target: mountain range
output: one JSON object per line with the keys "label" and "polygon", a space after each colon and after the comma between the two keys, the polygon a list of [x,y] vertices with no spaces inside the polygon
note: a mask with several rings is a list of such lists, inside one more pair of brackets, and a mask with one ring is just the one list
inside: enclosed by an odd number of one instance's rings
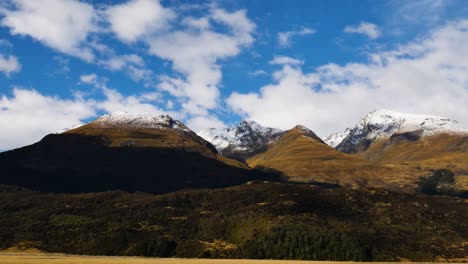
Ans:
{"label": "mountain range", "polygon": [[[419,188],[419,179],[437,169],[450,169],[455,175],[454,189],[464,192],[468,190],[468,163],[468,130],[454,120],[441,117],[405,114],[387,110],[378,110],[370,113],[360,120],[355,127],[322,139],[310,129],[300,125],[286,131],[262,126],[254,121],[243,121],[234,127],[222,129],[205,129],[196,134],[181,122],[169,116],[136,115],[120,112],[105,115],[87,124],[56,134],[52,134],[35,144],[0,154],[0,164],[7,173],[0,176],[1,184],[16,185],[44,191],[63,191],[67,192],[100,191],[111,189],[138,190],[162,193],[186,188],[223,187],[254,180],[280,176],[282,180],[293,182],[375,187],[408,192],[417,192]],[[88,177],[99,183],[94,185],[85,184]]]}
{"label": "mountain range", "polygon": [[243,183],[253,179],[265,177],[261,172],[252,170],[240,162],[220,156],[213,145],[198,136],[183,124],[169,116],[133,115],[125,113],[112,113],[82,126],[59,134],[50,134],[37,143],[22,148],[0,153],[0,166],[3,172],[0,176],[0,184],[20,186],[40,191],[65,192],[91,192],[112,190],[143,191],[155,193],[163,193],[190,188],[219,188]]}
{"label": "mountain range", "polygon": [[167,115],[158,116],[117,112],[102,116],[84,125],[59,133],[47,135],[37,143],[0,154],[0,249],[29,249],[76,254],[127,255],[166,257],[243,258],[379,261],[412,260],[416,261],[463,260],[468,256],[467,198],[468,194],[468,130],[453,120],[440,117],[404,114],[386,110],[378,110],[368,114],[354,127],[322,139],[309,128],[299,125],[287,130],[264,127],[253,121],[243,121],[237,126],[224,129],[206,129],[197,134],[181,122]]}
{"label": "mountain range", "polygon": [[[232,158],[245,161],[251,167],[262,166],[282,171],[290,180],[299,181],[339,182],[343,184],[364,184],[368,186],[383,187],[408,191],[416,189],[420,177],[436,169],[444,168],[454,170],[457,188],[468,191],[468,163],[464,162],[468,159],[468,130],[456,121],[443,117],[408,114],[387,110],[375,110],[364,117],[352,128],[348,128],[343,132],[335,133],[321,140],[315,135],[309,137],[313,140],[305,140],[306,135],[291,137],[299,131],[312,131],[307,128],[298,129],[299,126],[287,131],[261,126],[253,121],[243,121],[238,126],[224,129],[208,129],[198,132],[200,136],[213,143],[220,153],[226,152]],[[330,148],[324,146],[319,142],[325,142]]]}

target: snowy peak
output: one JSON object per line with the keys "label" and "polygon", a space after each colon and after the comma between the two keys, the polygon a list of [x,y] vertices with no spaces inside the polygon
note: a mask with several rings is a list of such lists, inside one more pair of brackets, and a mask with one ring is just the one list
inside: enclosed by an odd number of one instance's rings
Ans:
{"label": "snowy peak", "polygon": [[400,134],[418,131],[421,137],[429,136],[439,134],[468,134],[468,130],[456,121],[448,118],[435,116],[421,115],[401,113],[389,110],[377,110],[370,113],[360,120],[356,126],[348,132],[333,135],[327,138],[327,143],[332,146],[334,144],[338,150],[348,153],[355,153],[367,149],[377,138],[388,138],[395,134]]}
{"label": "snowy peak", "polygon": [[226,156],[236,158],[245,158],[259,151],[281,135],[283,131],[274,128],[264,127],[253,121],[244,120],[234,127],[221,129],[212,128],[203,130],[198,133],[199,136],[212,143],[217,149],[221,153]]}
{"label": "snowy peak", "polygon": [[390,136],[393,134],[398,133],[398,134],[412,131],[421,130],[424,136],[444,133],[453,134],[467,133],[468,130],[456,121],[448,118],[436,116],[421,115],[401,113],[388,110],[377,110],[370,113],[358,123],[357,128],[370,130],[373,132],[371,136]]}
{"label": "snowy peak", "polygon": [[325,142],[325,143],[333,148],[336,148],[349,134],[351,130],[348,127],[344,132],[340,132],[334,133],[327,137],[322,140]]}
{"label": "snowy peak", "polygon": [[186,131],[191,131],[183,123],[179,121],[174,119],[168,115],[135,114],[131,114],[126,112],[113,112],[113,113],[102,116],[90,123],[93,127],[104,128],[147,129],[178,129]]}

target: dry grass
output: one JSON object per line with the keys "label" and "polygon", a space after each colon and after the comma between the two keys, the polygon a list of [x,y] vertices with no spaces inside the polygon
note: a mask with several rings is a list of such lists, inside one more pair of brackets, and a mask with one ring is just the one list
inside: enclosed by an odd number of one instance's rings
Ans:
{"label": "dry grass", "polygon": [[432,169],[446,168],[451,170],[458,175],[456,184],[459,189],[468,190],[468,176],[462,176],[468,174],[468,137],[464,136],[443,134],[439,135],[426,137],[417,141],[410,141],[400,140],[391,144],[386,138],[375,142],[365,151],[358,154],[357,155],[376,162],[391,164],[405,164],[412,167],[418,167],[425,171]]}
{"label": "dry grass", "polygon": [[313,181],[334,183],[338,180],[341,185],[363,185],[375,187],[383,187],[391,189],[405,190],[410,192],[414,190],[418,177],[426,173],[413,166],[409,166],[397,164],[385,164],[369,161],[360,157],[343,153],[336,150],[310,137],[305,137],[300,130],[292,129],[285,134],[278,140],[265,152],[248,159],[248,163],[252,168],[259,165],[276,169],[288,175],[291,180],[296,181]]}
{"label": "dry grass", "polygon": [[167,259],[133,257],[110,257],[88,256],[74,256],[59,254],[24,253],[16,253],[4,252],[0,254],[0,263],[5,264],[304,264],[308,263],[321,264],[327,264],[340,263],[351,264],[356,262],[337,262],[315,261],[290,261],[268,260],[262,260],[214,259],[179,259],[175,258]]}

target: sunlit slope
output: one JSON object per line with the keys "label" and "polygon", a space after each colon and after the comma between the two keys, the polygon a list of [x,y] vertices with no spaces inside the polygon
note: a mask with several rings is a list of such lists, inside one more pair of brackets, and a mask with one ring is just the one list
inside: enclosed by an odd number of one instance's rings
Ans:
{"label": "sunlit slope", "polygon": [[461,189],[468,190],[468,136],[443,134],[425,137],[417,140],[410,140],[400,135],[395,135],[389,138],[383,138],[376,141],[366,150],[355,155],[377,162],[382,162],[394,164],[403,164],[413,166],[424,170],[433,169],[446,168],[452,170],[456,176],[457,186]]}
{"label": "sunlit slope", "polygon": [[387,165],[368,161],[362,158],[346,154],[336,150],[323,143],[313,132],[301,126],[297,126],[287,132],[271,145],[266,152],[257,155],[247,160],[250,167],[263,166],[278,170],[287,175],[288,179],[292,181],[296,181],[307,182],[312,181],[330,183],[338,183],[341,185],[360,185],[389,188],[404,191],[412,191],[417,187],[416,182],[419,176],[424,174],[425,172],[410,166],[391,164]]}

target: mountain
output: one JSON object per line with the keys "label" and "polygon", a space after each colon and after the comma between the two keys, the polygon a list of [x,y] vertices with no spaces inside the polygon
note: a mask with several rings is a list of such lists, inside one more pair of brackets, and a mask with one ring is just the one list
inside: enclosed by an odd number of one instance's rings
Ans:
{"label": "mountain", "polygon": [[348,127],[344,132],[340,132],[334,133],[327,137],[322,140],[328,145],[333,148],[336,148],[350,133],[351,131]]}
{"label": "mountain", "polygon": [[126,113],[113,113],[101,117],[94,121],[61,134],[46,135],[40,142],[22,148],[0,153],[0,184],[20,186],[40,191],[74,193],[114,190],[143,191],[154,193],[162,193],[191,188],[217,188],[240,184],[267,175],[257,171],[250,170],[239,162],[220,156],[212,145],[197,135],[183,124],[169,116],[133,115]]}
{"label": "mountain", "polygon": [[[468,130],[456,121],[448,118],[433,116],[408,114],[385,110],[379,110],[370,113],[358,122],[354,128],[348,130],[347,134],[338,145],[339,136],[330,136],[328,142],[331,146],[336,145],[336,149],[346,153],[350,153],[374,162],[390,165],[404,165],[411,166],[419,170],[431,171],[444,168],[452,171],[455,175],[455,184],[459,190],[468,190],[468,134]],[[331,142],[334,138],[338,139]]]}
{"label": "mountain", "polygon": [[192,152],[197,152],[208,157],[216,158],[217,150],[208,142],[198,136],[180,121],[174,119],[168,115],[163,115],[157,116],[146,114],[131,114],[124,112],[115,112],[110,114],[102,116],[95,120],[82,126],[64,132],[64,134],[68,134],[88,136],[96,136],[105,137],[111,147],[132,147],[136,148],[153,147],[168,149],[174,149]]}
{"label": "mountain", "polygon": [[270,144],[266,151],[247,159],[248,166],[275,170],[283,174],[288,181],[330,185],[337,184],[344,186],[370,186],[402,191],[413,192],[418,188],[417,183],[418,177],[424,172],[404,166],[380,164],[368,161],[362,158],[344,153],[336,150],[326,144],[311,130],[303,126],[297,126],[292,129],[285,132],[276,140]]}
{"label": "mountain", "polygon": [[253,121],[242,121],[237,126],[229,128],[219,129],[212,128],[200,131],[198,135],[213,144],[220,153],[224,156],[235,159],[242,160],[262,151],[272,142],[278,138],[283,132],[283,131],[274,128],[264,127]]}
{"label": "mountain", "polygon": [[456,121],[447,118],[434,116],[408,114],[387,110],[378,110],[370,113],[360,120],[356,126],[347,132],[338,135],[338,140],[332,141],[337,149],[346,153],[356,153],[364,151],[370,147],[376,140],[385,138],[398,137],[411,141],[415,141],[422,138],[441,134],[458,135],[468,135],[468,130]]}

